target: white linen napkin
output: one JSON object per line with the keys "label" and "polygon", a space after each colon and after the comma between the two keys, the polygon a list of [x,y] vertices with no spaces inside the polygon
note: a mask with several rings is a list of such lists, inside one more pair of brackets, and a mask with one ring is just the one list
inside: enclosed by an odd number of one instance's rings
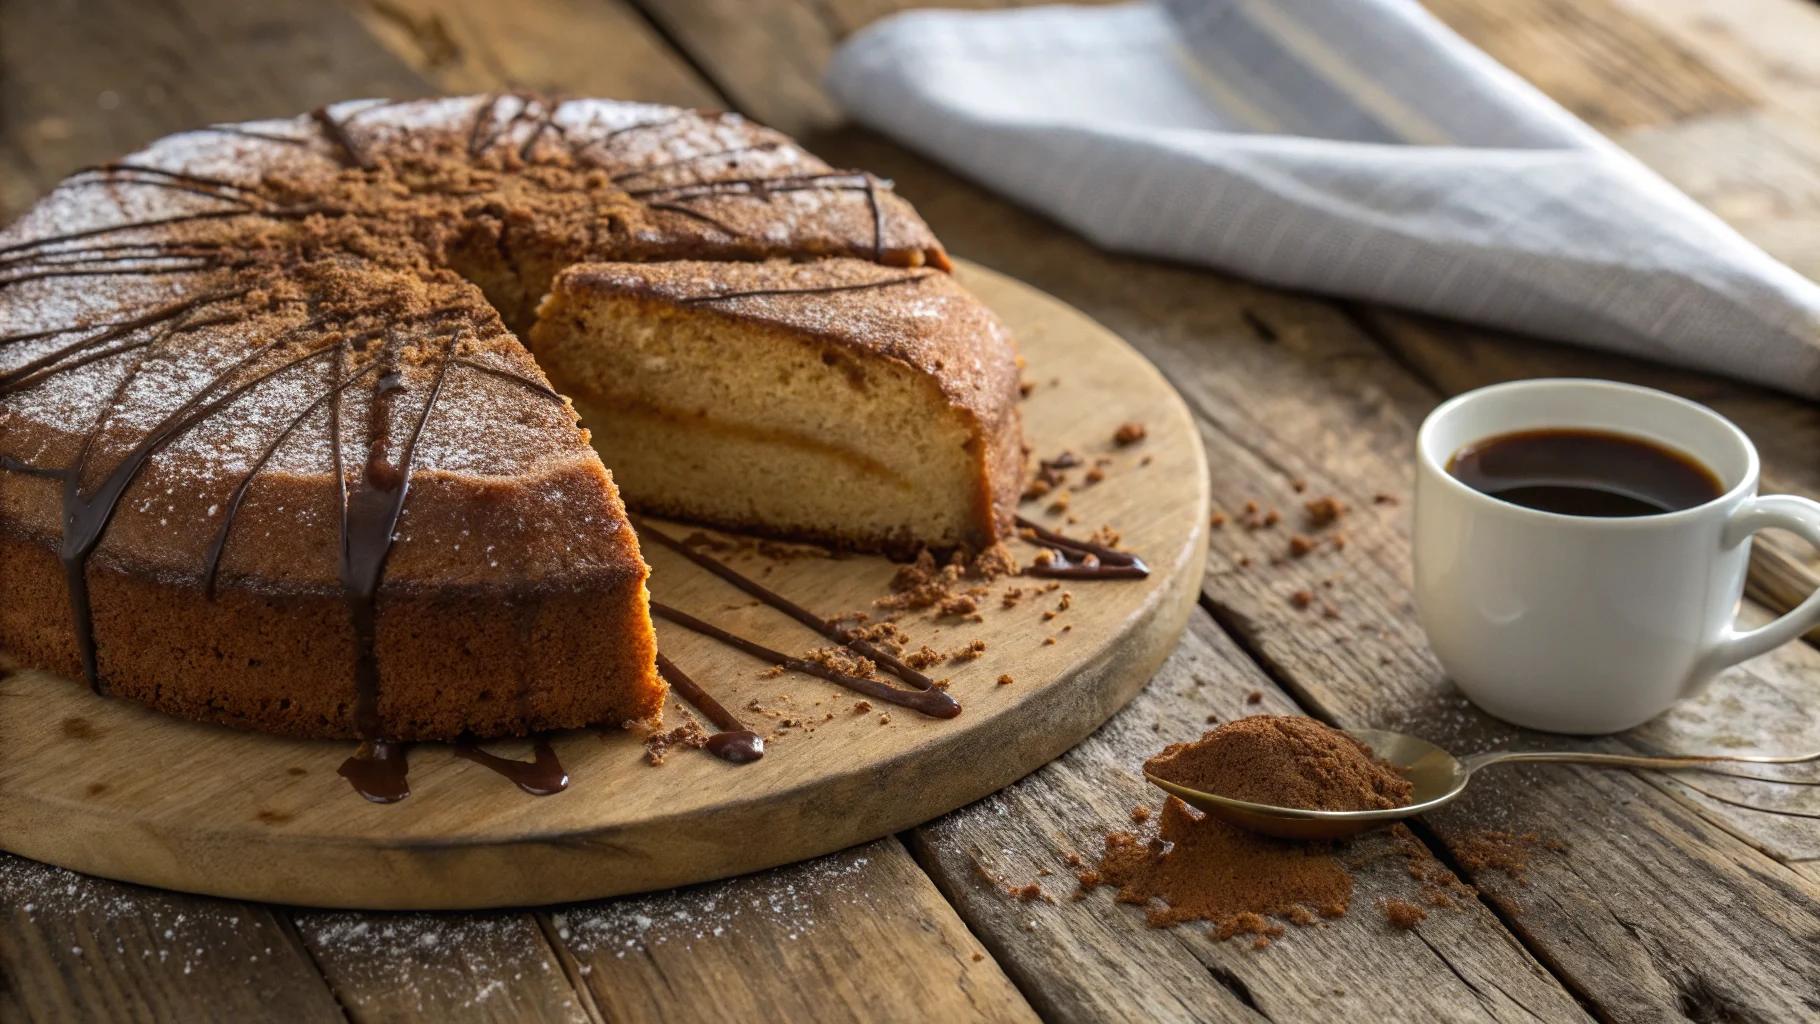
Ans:
{"label": "white linen napkin", "polygon": [[1445,27],[1413,0],[1165,0],[1114,7],[1049,7],[987,12],[915,11],[886,18],[855,35],[836,53],[826,84],[852,117],[1112,249],[1204,264],[1267,283],[1383,303],[1690,366],[1820,399],[1820,286],[1778,262],[1561,107]]}

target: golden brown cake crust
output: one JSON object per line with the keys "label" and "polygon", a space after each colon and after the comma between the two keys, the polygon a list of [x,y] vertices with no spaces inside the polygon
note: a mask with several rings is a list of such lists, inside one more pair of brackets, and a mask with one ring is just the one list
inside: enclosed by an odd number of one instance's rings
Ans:
{"label": "golden brown cake crust", "polygon": [[948,266],[938,242],[886,182],[829,167],[781,135],[732,116],[645,105],[507,94],[415,102],[355,101],[289,120],[220,126],[167,138],[119,163],[76,174],[0,235],[0,646],[43,668],[75,673],[80,651],[56,553],[63,541],[63,475],[73,475],[85,506],[109,511],[87,564],[99,682],[111,691],[175,713],[301,736],[355,736],[359,729],[342,512],[380,481],[409,477],[377,596],[378,732],[396,739],[508,734],[657,715],[663,699],[644,596],[645,567],[614,488],[574,416],[494,310],[517,322],[560,267],[578,261],[848,256],[903,267]]}

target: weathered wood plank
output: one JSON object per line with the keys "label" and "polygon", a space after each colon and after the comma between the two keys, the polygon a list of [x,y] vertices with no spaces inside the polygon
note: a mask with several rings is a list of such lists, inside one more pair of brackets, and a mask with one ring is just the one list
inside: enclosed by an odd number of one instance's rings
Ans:
{"label": "weathered wood plank", "polygon": [[1756,104],[1754,95],[1708,65],[1698,54],[1649,23],[1633,16],[1612,0],[1422,0],[1426,7],[1469,41],[1520,74],[1585,121],[1607,132],[1669,124],[1691,118],[1742,111]]}
{"label": "weathered wood plank", "polygon": [[[1040,771],[1002,792],[913,831],[912,849],[1048,1021],[1189,1020],[1547,1020],[1586,1019],[1572,997],[1514,941],[1486,906],[1469,899],[1454,909],[1434,909],[1416,934],[1390,928],[1379,905],[1386,898],[1418,902],[1417,884],[1387,833],[1376,832],[1342,847],[1339,857],[1360,862],[1351,913],[1320,927],[1290,929],[1263,951],[1252,950],[1250,937],[1216,943],[1202,926],[1148,927],[1141,909],[1115,904],[1107,889],[1073,900],[1076,882],[1067,865],[1069,855],[1095,860],[1106,832],[1129,827],[1132,806],[1160,807],[1160,794],[1143,780],[1139,765],[1164,744],[1193,739],[1214,715],[1223,721],[1253,713],[1294,714],[1299,710],[1205,614],[1196,615],[1183,642],[1144,692],[1089,739]],[[1010,898],[1005,888],[1035,883],[1055,902],[1026,902]]]}
{"label": "weathered wood plank", "polygon": [[505,86],[527,88],[554,94],[607,97],[705,108],[723,106],[726,102],[666,44],[636,11],[619,0],[516,0],[508,5],[481,0],[352,0],[356,15],[385,47],[445,93],[485,92]]}
{"label": "weathered wood plank", "polygon": [[[1374,495],[1408,496],[1414,427],[1439,398],[1332,306],[1241,285],[1213,275],[1108,256],[974,190],[876,138],[852,132],[811,142],[833,158],[891,175],[954,249],[1068,299],[1133,342],[1165,371],[1202,419],[1217,504],[1232,512],[1251,499],[1293,515],[1300,499],[1289,481],[1301,477],[1312,494],[1334,493],[1354,507],[1343,525],[1347,548],[1270,564],[1287,549],[1283,531],[1216,531],[1204,593],[1221,620],[1307,709],[1340,725],[1403,725],[1458,751],[1548,740],[1497,724],[1466,704],[1435,666],[1410,605],[1407,505],[1374,505]],[[1820,890],[1757,849],[1695,815],[1682,800],[1636,777],[1554,769],[1486,776],[1469,806],[1439,818],[1433,835],[1456,856],[1485,828],[1544,832],[1576,851],[1531,870],[1527,913],[1507,918],[1544,963],[1612,1020],[1651,1020],[1700,1004],[1766,1019],[1800,1019],[1820,957],[1807,937],[1820,919]],[[1339,617],[1294,608],[1290,597],[1300,589],[1328,595]],[[1473,882],[1496,893],[1508,886],[1496,871],[1469,871]],[[1630,923],[1590,940],[1587,919]],[[1796,645],[1789,656],[1816,659],[1820,652]]]}
{"label": "weathered wood plank", "polygon": [[0,1021],[123,1021],[148,1022],[339,1021],[343,1018],[329,989],[284,921],[263,906],[186,896],[99,879],[0,853]]}
{"label": "weathered wood plank", "polygon": [[894,837],[818,859],[722,882],[565,908],[547,913],[546,922],[607,1019],[613,1021],[726,1020],[848,1021],[1036,1021],[1035,1013]]}
{"label": "weathered wood plank", "polygon": [[425,81],[385,51],[342,6],[299,0],[270,0],[252,6],[228,0],[176,0],[159,6],[124,0],[70,0],[63,3],[0,3],[0,158],[0,220],[6,220],[73,169],[119,156],[160,136],[209,122],[292,115],[327,102],[361,96],[417,97],[433,91]]}
{"label": "weathered wood plank", "polygon": [[557,1022],[583,1024],[600,1020],[587,999],[572,983],[533,914],[525,912],[475,913],[380,913],[295,911],[292,915],[296,930],[351,1020],[358,1022],[429,1020],[452,1022]]}

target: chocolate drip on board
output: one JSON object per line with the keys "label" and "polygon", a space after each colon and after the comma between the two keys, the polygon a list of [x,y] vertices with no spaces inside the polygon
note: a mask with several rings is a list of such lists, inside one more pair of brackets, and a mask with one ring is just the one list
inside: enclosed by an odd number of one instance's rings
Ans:
{"label": "chocolate drip on board", "polygon": [[961,705],[943,689],[911,690],[900,689],[880,681],[844,674],[817,663],[793,657],[732,633],[674,608],[652,600],[649,606],[653,615],[714,639],[773,664],[822,678],[875,699],[901,706],[938,718],[952,718],[961,714]]}
{"label": "chocolate drip on board", "polygon": [[731,763],[748,763],[762,758],[765,751],[764,739],[747,727],[711,695],[659,651],[656,656],[657,669],[674,691],[703,713],[719,729],[706,743],[706,749],[713,755]]}
{"label": "chocolate drip on board", "polygon": [[358,750],[340,765],[337,772],[349,781],[355,791],[370,801],[383,804],[395,803],[410,795],[405,743],[386,740],[373,740],[361,744]]}
{"label": "chocolate drip on board", "polygon": [[488,753],[472,743],[458,743],[453,746],[453,753],[457,756],[479,764],[507,778],[525,792],[535,796],[547,796],[563,791],[569,784],[569,776],[563,768],[546,734],[535,737],[534,760],[529,762],[507,759]]}
{"label": "chocolate drip on board", "polygon": [[1026,538],[1063,553],[1080,556],[1079,560],[1059,565],[1030,565],[1022,572],[1028,576],[1065,579],[1142,579],[1150,575],[1147,565],[1136,555],[1091,542],[1067,537],[1020,516],[1015,520]]}
{"label": "chocolate drip on board", "polygon": [[641,517],[628,513],[628,520],[632,522],[641,540],[648,538],[688,559],[700,567],[828,638],[844,645],[886,667],[905,682],[923,691],[934,686],[931,678],[903,662],[892,653],[867,641],[855,638],[851,632],[838,629],[829,622],[720,561],[649,526]]}

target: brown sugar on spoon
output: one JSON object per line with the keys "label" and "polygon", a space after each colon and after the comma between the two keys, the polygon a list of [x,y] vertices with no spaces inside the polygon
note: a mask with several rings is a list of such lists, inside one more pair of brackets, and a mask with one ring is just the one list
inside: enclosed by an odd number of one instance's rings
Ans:
{"label": "brown sugar on spoon", "polygon": [[1192,743],[1172,745],[1145,763],[1145,771],[1154,777],[1209,794],[1265,805],[1327,811],[1375,810],[1407,806],[1412,799],[1413,785],[1363,743],[1314,719],[1298,716],[1256,715],[1232,721],[1209,731]]}

